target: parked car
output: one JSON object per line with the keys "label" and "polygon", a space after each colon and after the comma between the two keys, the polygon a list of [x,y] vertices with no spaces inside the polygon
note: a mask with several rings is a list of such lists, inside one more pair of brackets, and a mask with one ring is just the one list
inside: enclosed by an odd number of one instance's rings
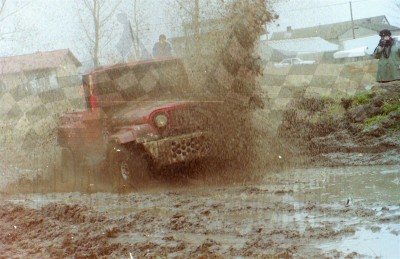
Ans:
{"label": "parked car", "polygon": [[314,60],[303,60],[299,58],[287,58],[278,63],[275,63],[274,66],[279,68],[284,67],[286,67],[294,65],[309,65],[314,64],[317,62]]}

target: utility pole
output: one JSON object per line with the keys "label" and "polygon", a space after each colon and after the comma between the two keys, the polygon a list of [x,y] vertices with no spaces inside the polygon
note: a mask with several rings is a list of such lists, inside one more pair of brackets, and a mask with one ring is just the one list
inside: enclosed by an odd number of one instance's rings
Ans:
{"label": "utility pole", "polygon": [[352,5],[351,1],[349,2],[350,6],[350,12],[351,16],[352,28],[353,39],[355,39],[355,33],[354,22],[353,18]]}

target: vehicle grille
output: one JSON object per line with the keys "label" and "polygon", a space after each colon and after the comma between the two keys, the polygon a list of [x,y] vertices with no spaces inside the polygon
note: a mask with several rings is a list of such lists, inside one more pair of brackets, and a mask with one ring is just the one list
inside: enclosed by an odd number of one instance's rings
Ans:
{"label": "vehicle grille", "polygon": [[175,160],[185,160],[190,157],[197,157],[208,152],[210,148],[210,144],[207,140],[205,136],[200,136],[202,137],[194,137],[187,139],[182,139],[177,141],[173,141],[171,142],[171,146],[172,158]]}
{"label": "vehicle grille", "polygon": [[201,131],[209,128],[211,122],[210,118],[205,111],[199,108],[187,108],[185,109],[178,109],[170,111],[170,124],[167,129],[167,134],[172,135],[188,133],[197,131]]}

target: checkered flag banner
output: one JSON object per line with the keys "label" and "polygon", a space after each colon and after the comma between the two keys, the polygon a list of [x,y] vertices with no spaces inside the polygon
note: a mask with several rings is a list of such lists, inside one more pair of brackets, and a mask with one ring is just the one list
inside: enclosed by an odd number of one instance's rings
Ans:
{"label": "checkered flag banner", "polygon": [[[56,145],[55,130],[60,119],[60,115],[68,111],[81,110],[85,107],[84,101],[80,93],[80,78],[76,75],[57,78],[58,83],[57,87],[48,85],[48,79],[33,83],[25,82],[0,93],[0,151],[0,162],[13,164],[26,163],[31,158],[28,156],[34,156],[44,151],[42,148],[52,148]],[[23,79],[23,76],[18,77]]]}
{"label": "checkered flag banner", "polygon": [[[282,110],[289,103],[296,93],[301,92],[307,97],[331,97],[350,96],[370,88],[376,83],[377,61],[371,57],[358,60],[338,60],[326,59],[327,56],[332,55],[332,53],[319,53],[313,56],[314,64],[280,66],[278,62],[269,62],[264,66],[263,75],[260,83],[264,91],[266,91],[271,103],[270,104],[271,108],[277,110]],[[303,60],[308,58],[300,56]]]}

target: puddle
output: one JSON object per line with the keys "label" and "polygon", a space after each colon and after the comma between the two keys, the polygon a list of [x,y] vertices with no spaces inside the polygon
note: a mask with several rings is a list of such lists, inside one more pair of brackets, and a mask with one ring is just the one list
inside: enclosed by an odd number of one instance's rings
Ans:
{"label": "puddle", "polygon": [[[303,185],[305,191],[293,196],[301,201],[313,201],[323,203],[345,203],[349,199],[354,202],[370,203],[379,202],[393,204],[399,204],[400,182],[400,166],[384,166],[353,167],[325,168],[297,169],[287,174],[299,180],[298,184],[310,181],[312,186]],[[292,189],[296,189],[295,185]]]}
{"label": "puddle", "polygon": [[346,254],[350,252],[355,252],[363,256],[363,258],[367,257],[378,258],[399,258],[400,254],[400,236],[392,233],[392,227],[387,228],[389,229],[384,229],[378,232],[366,229],[362,229],[356,232],[354,236],[342,240],[337,242],[324,244],[318,247],[325,251],[337,250]]}
{"label": "puddle", "polygon": [[[349,200],[350,206],[357,205],[368,208],[377,212],[376,217],[382,222],[386,222],[385,218],[391,219],[387,223],[379,224],[378,230],[368,227],[374,224],[373,222],[364,222],[360,218],[345,219],[341,224],[351,225],[363,222],[362,226],[369,226],[357,230],[354,235],[342,237],[339,241],[325,243],[319,246],[322,250],[327,251],[336,250],[346,254],[356,252],[364,257],[379,258],[400,258],[400,225],[395,223],[399,213],[400,199],[400,186],[399,182],[400,174],[400,166],[353,167],[310,169],[299,169],[289,173],[289,175],[295,174],[299,183],[303,183],[310,179],[314,188],[310,189],[306,188],[304,192],[296,192],[292,195],[300,202],[313,202],[331,208],[344,206]],[[307,222],[317,226],[319,222],[334,222],[338,223],[338,220],[343,220],[343,218],[335,218],[329,219],[317,213],[314,215],[302,215],[298,213],[294,215],[279,218],[287,221],[294,220],[301,222]]]}

